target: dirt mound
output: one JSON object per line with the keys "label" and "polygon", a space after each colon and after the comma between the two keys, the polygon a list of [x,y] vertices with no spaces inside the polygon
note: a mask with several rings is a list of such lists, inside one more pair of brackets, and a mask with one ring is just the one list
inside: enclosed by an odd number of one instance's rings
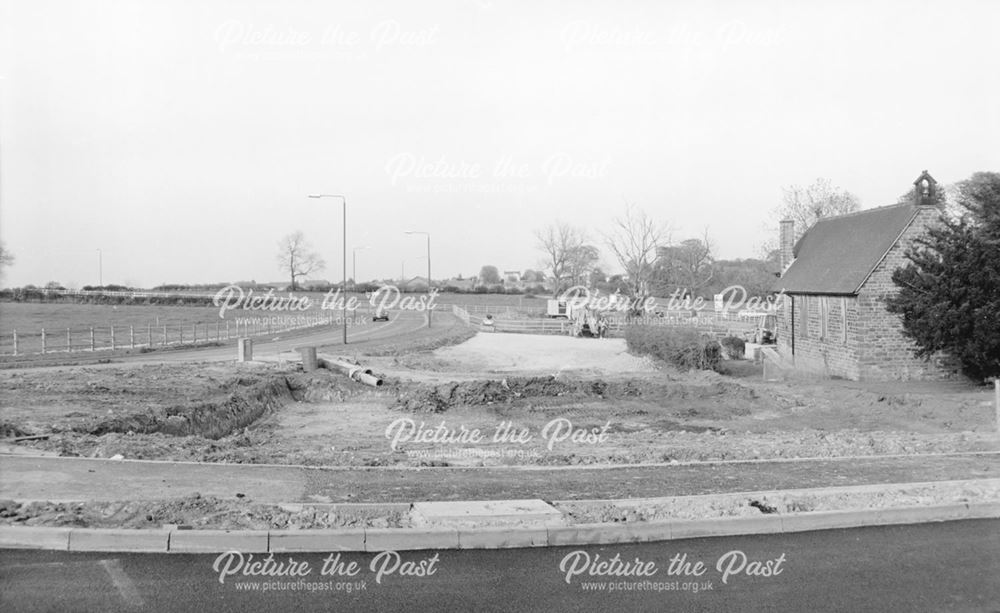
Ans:
{"label": "dirt mound", "polygon": [[678,400],[722,397],[735,403],[750,403],[762,400],[757,390],[733,382],[715,381],[699,384],[689,384],[670,381],[652,381],[648,379],[632,379],[607,381],[600,379],[577,380],[548,376],[544,377],[511,377],[495,380],[458,381],[435,385],[416,384],[400,388],[393,408],[404,411],[440,413],[457,406],[475,406],[515,402],[520,399],[563,397],[568,400],[597,399],[622,400],[630,398],[644,398],[652,400]]}
{"label": "dirt mound", "polygon": [[0,524],[34,526],[38,525],[101,528],[157,528],[165,524],[203,528],[234,529],[314,529],[356,527],[403,527],[409,523],[408,514],[400,510],[337,509],[306,505],[284,506],[254,503],[235,491],[234,498],[228,499],[197,494],[182,498],[150,501],[100,501],[81,503],[30,502],[0,501]]}
{"label": "dirt mound", "polygon": [[844,487],[802,492],[794,491],[777,491],[748,498],[741,494],[729,494],[713,496],[681,496],[652,501],[639,501],[612,503],[565,502],[556,505],[572,523],[633,523],[679,519],[686,520],[725,517],[754,517],[763,514],[789,514],[806,512],[922,506],[977,502],[992,502],[1000,498],[1000,483],[996,480],[985,480],[977,482],[946,482],[929,484]]}
{"label": "dirt mound", "polygon": [[143,413],[133,413],[105,419],[86,429],[85,433],[98,436],[109,433],[162,433],[175,436],[198,435],[211,439],[218,439],[246,427],[268,412],[276,410],[292,398],[291,388],[286,376],[274,376],[262,380],[252,379],[241,379],[229,382],[223,387],[236,390],[230,393],[228,399],[219,403],[213,402],[182,405],[153,410]]}
{"label": "dirt mound", "polygon": [[483,405],[509,402],[517,398],[560,396],[574,391],[575,385],[562,381],[557,381],[555,377],[514,377],[498,380],[482,380],[455,382],[432,386],[422,385],[401,392],[397,399],[396,408],[414,412],[442,412],[453,406]]}
{"label": "dirt mound", "polygon": [[286,379],[293,398],[297,401],[315,403],[343,402],[349,398],[368,391],[368,389],[342,375],[321,369],[308,373],[299,373]]}
{"label": "dirt mound", "polygon": [[11,438],[25,436],[30,434],[15,424],[4,421],[0,423],[0,438]]}

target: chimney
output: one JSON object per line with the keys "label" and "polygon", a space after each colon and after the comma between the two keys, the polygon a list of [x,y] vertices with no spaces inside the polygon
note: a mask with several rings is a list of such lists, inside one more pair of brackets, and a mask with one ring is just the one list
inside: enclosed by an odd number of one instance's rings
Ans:
{"label": "chimney", "polygon": [[780,222],[779,246],[780,260],[780,271],[782,276],[794,258],[794,221],[790,219],[785,219]]}
{"label": "chimney", "polygon": [[923,170],[921,175],[914,181],[915,204],[918,206],[937,206],[936,181],[928,172],[927,170]]}

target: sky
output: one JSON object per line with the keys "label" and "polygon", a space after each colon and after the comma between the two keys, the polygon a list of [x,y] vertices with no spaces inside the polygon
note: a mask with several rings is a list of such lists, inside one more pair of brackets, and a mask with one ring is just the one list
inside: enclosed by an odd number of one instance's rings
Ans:
{"label": "sky", "polygon": [[[560,220],[584,228],[597,246],[629,202],[668,227],[674,241],[709,234],[717,258],[753,258],[778,229],[771,212],[781,203],[782,186],[807,185],[821,176],[859,196],[864,208],[894,203],[924,168],[945,185],[1000,165],[1000,1],[778,1],[604,2],[472,0],[357,2],[170,0],[0,1],[0,239],[17,260],[4,272],[3,285],[120,283],[146,287],[162,284],[285,279],[275,257],[280,238],[301,229],[328,265],[316,278],[340,280],[344,241],[340,199],[307,199],[310,193],[344,194],[347,201],[347,274],[362,280],[426,274],[426,239],[404,231],[429,232],[433,278],[475,275],[484,264],[508,270],[538,269],[543,259],[534,232]],[[620,269],[605,247],[604,270]]]}

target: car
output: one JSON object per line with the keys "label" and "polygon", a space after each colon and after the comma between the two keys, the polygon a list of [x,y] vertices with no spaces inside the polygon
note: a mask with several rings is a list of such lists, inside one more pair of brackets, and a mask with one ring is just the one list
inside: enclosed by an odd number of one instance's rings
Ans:
{"label": "car", "polygon": [[759,344],[773,344],[777,342],[777,320],[776,315],[763,313],[756,316],[756,328],[753,333],[752,342]]}
{"label": "car", "polygon": [[375,312],[372,317],[372,322],[381,321],[389,321],[389,314],[388,310],[383,308],[384,307],[379,307]]}

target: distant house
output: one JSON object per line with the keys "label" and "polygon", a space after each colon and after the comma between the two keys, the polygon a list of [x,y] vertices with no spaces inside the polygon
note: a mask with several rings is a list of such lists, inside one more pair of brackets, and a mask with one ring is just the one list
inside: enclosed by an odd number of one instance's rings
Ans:
{"label": "distant house", "polygon": [[328,288],[335,285],[328,280],[324,279],[305,279],[297,282],[300,288],[308,290],[314,290],[318,289],[320,290]]}
{"label": "distant house", "polygon": [[515,288],[521,286],[522,282],[521,271],[504,271],[502,278],[505,287],[510,288],[514,287]]}
{"label": "distant house", "polygon": [[446,287],[454,287],[461,291],[471,291],[474,289],[476,282],[476,278],[469,278],[463,279],[453,278],[445,281],[443,285]]}
{"label": "distant house", "polygon": [[915,201],[820,219],[795,244],[793,221],[781,221],[780,250],[783,273],[775,286],[776,291],[784,291],[787,297],[778,315],[778,352],[797,369],[857,380],[941,379],[953,376],[957,369],[955,362],[942,355],[928,362],[913,355],[914,343],[903,335],[901,317],[885,310],[885,299],[897,291],[891,278],[893,271],[905,263],[906,249],[939,218],[941,211],[935,204],[936,181],[925,171],[914,183],[917,187]]}
{"label": "distant house", "polygon": [[402,283],[399,287],[399,290],[413,292],[426,292],[428,289],[427,277],[416,276]]}

